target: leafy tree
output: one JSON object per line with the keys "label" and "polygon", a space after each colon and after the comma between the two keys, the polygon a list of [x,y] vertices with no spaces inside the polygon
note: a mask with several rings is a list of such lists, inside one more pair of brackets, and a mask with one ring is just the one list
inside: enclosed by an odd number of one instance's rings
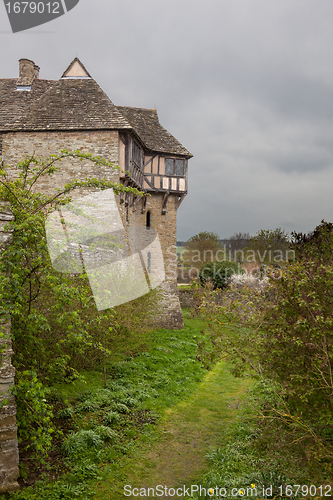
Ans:
{"label": "leafy tree", "polygon": [[225,258],[224,250],[219,241],[219,237],[216,233],[204,231],[192,237],[187,241],[185,249],[182,255],[183,263],[187,266],[193,266],[199,268],[205,263],[216,261],[216,260],[221,261]]}
{"label": "leafy tree", "polygon": [[245,259],[244,258],[244,251],[248,246],[250,242],[251,237],[249,233],[244,233],[238,232],[228,238],[224,240],[225,249],[226,253],[226,257],[228,260],[232,260],[236,262],[242,263]]}
{"label": "leafy tree", "polygon": [[289,234],[280,228],[273,230],[259,230],[256,235],[250,239],[250,242],[245,252],[245,260],[249,262],[254,262],[271,265],[278,265],[292,258],[293,258],[293,252],[290,248]]}
{"label": "leafy tree", "polygon": [[329,223],[323,220],[322,220],[320,225],[317,226],[314,231],[307,234],[293,232],[291,233],[292,239],[291,247],[295,252],[295,258],[298,260],[314,260],[326,263],[332,262],[333,258],[332,256],[333,242],[333,223]]}

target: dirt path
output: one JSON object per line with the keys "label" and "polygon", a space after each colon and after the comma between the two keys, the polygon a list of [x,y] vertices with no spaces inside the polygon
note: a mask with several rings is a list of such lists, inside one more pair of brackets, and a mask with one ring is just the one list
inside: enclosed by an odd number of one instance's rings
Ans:
{"label": "dirt path", "polygon": [[[135,488],[153,488],[159,485],[174,487],[192,483],[207,467],[205,456],[210,447],[219,446],[228,438],[229,423],[234,417],[238,401],[248,386],[248,382],[233,378],[228,371],[224,363],[219,363],[205,378],[191,398],[166,412],[166,418],[159,424],[161,436],[158,442],[145,449],[137,450],[124,466],[123,473],[119,474],[102,487],[99,494],[95,497],[97,500],[135,498],[135,496],[124,496],[124,485],[132,486],[126,491],[131,491]],[[156,499],[169,497],[156,496]],[[150,494],[149,498],[155,498]]]}

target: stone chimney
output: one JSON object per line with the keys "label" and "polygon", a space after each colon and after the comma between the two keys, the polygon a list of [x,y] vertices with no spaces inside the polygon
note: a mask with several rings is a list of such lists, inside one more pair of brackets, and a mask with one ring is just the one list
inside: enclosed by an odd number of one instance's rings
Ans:
{"label": "stone chimney", "polygon": [[28,59],[20,59],[19,62],[19,77],[17,81],[17,86],[31,86],[35,78],[39,79],[39,70],[40,68],[32,61]]}

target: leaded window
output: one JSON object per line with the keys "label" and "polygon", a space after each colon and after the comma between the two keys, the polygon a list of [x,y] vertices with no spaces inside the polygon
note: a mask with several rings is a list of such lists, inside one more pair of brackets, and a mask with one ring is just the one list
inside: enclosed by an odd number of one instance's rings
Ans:
{"label": "leaded window", "polygon": [[185,176],[185,160],[183,159],[167,158],[165,160],[165,175],[184,176]]}

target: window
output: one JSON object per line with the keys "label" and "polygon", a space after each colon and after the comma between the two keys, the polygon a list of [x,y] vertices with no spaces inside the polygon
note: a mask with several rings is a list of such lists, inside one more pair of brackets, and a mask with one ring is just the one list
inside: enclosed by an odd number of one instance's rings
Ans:
{"label": "window", "polygon": [[141,159],[142,158],[141,149],[137,144],[137,143],[133,141],[132,156],[133,161],[135,162],[137,166],[141,167],[142,162]]}
{"label": "window", "polygon": [[150,215],[150,211],[148,211],[146,215],[146,227],[148,228],[152,227],[150,226],[151,222],[150,224],[151,219]]}
{"label": "window", "polygon": [[31,86],[19,85],[18,84],[16,90],[19,91],[31,91]]}
{"label": "window", "polygon": [[183,159],[167,158],[165,160],[165,175],[185,176],[185,160]]}

